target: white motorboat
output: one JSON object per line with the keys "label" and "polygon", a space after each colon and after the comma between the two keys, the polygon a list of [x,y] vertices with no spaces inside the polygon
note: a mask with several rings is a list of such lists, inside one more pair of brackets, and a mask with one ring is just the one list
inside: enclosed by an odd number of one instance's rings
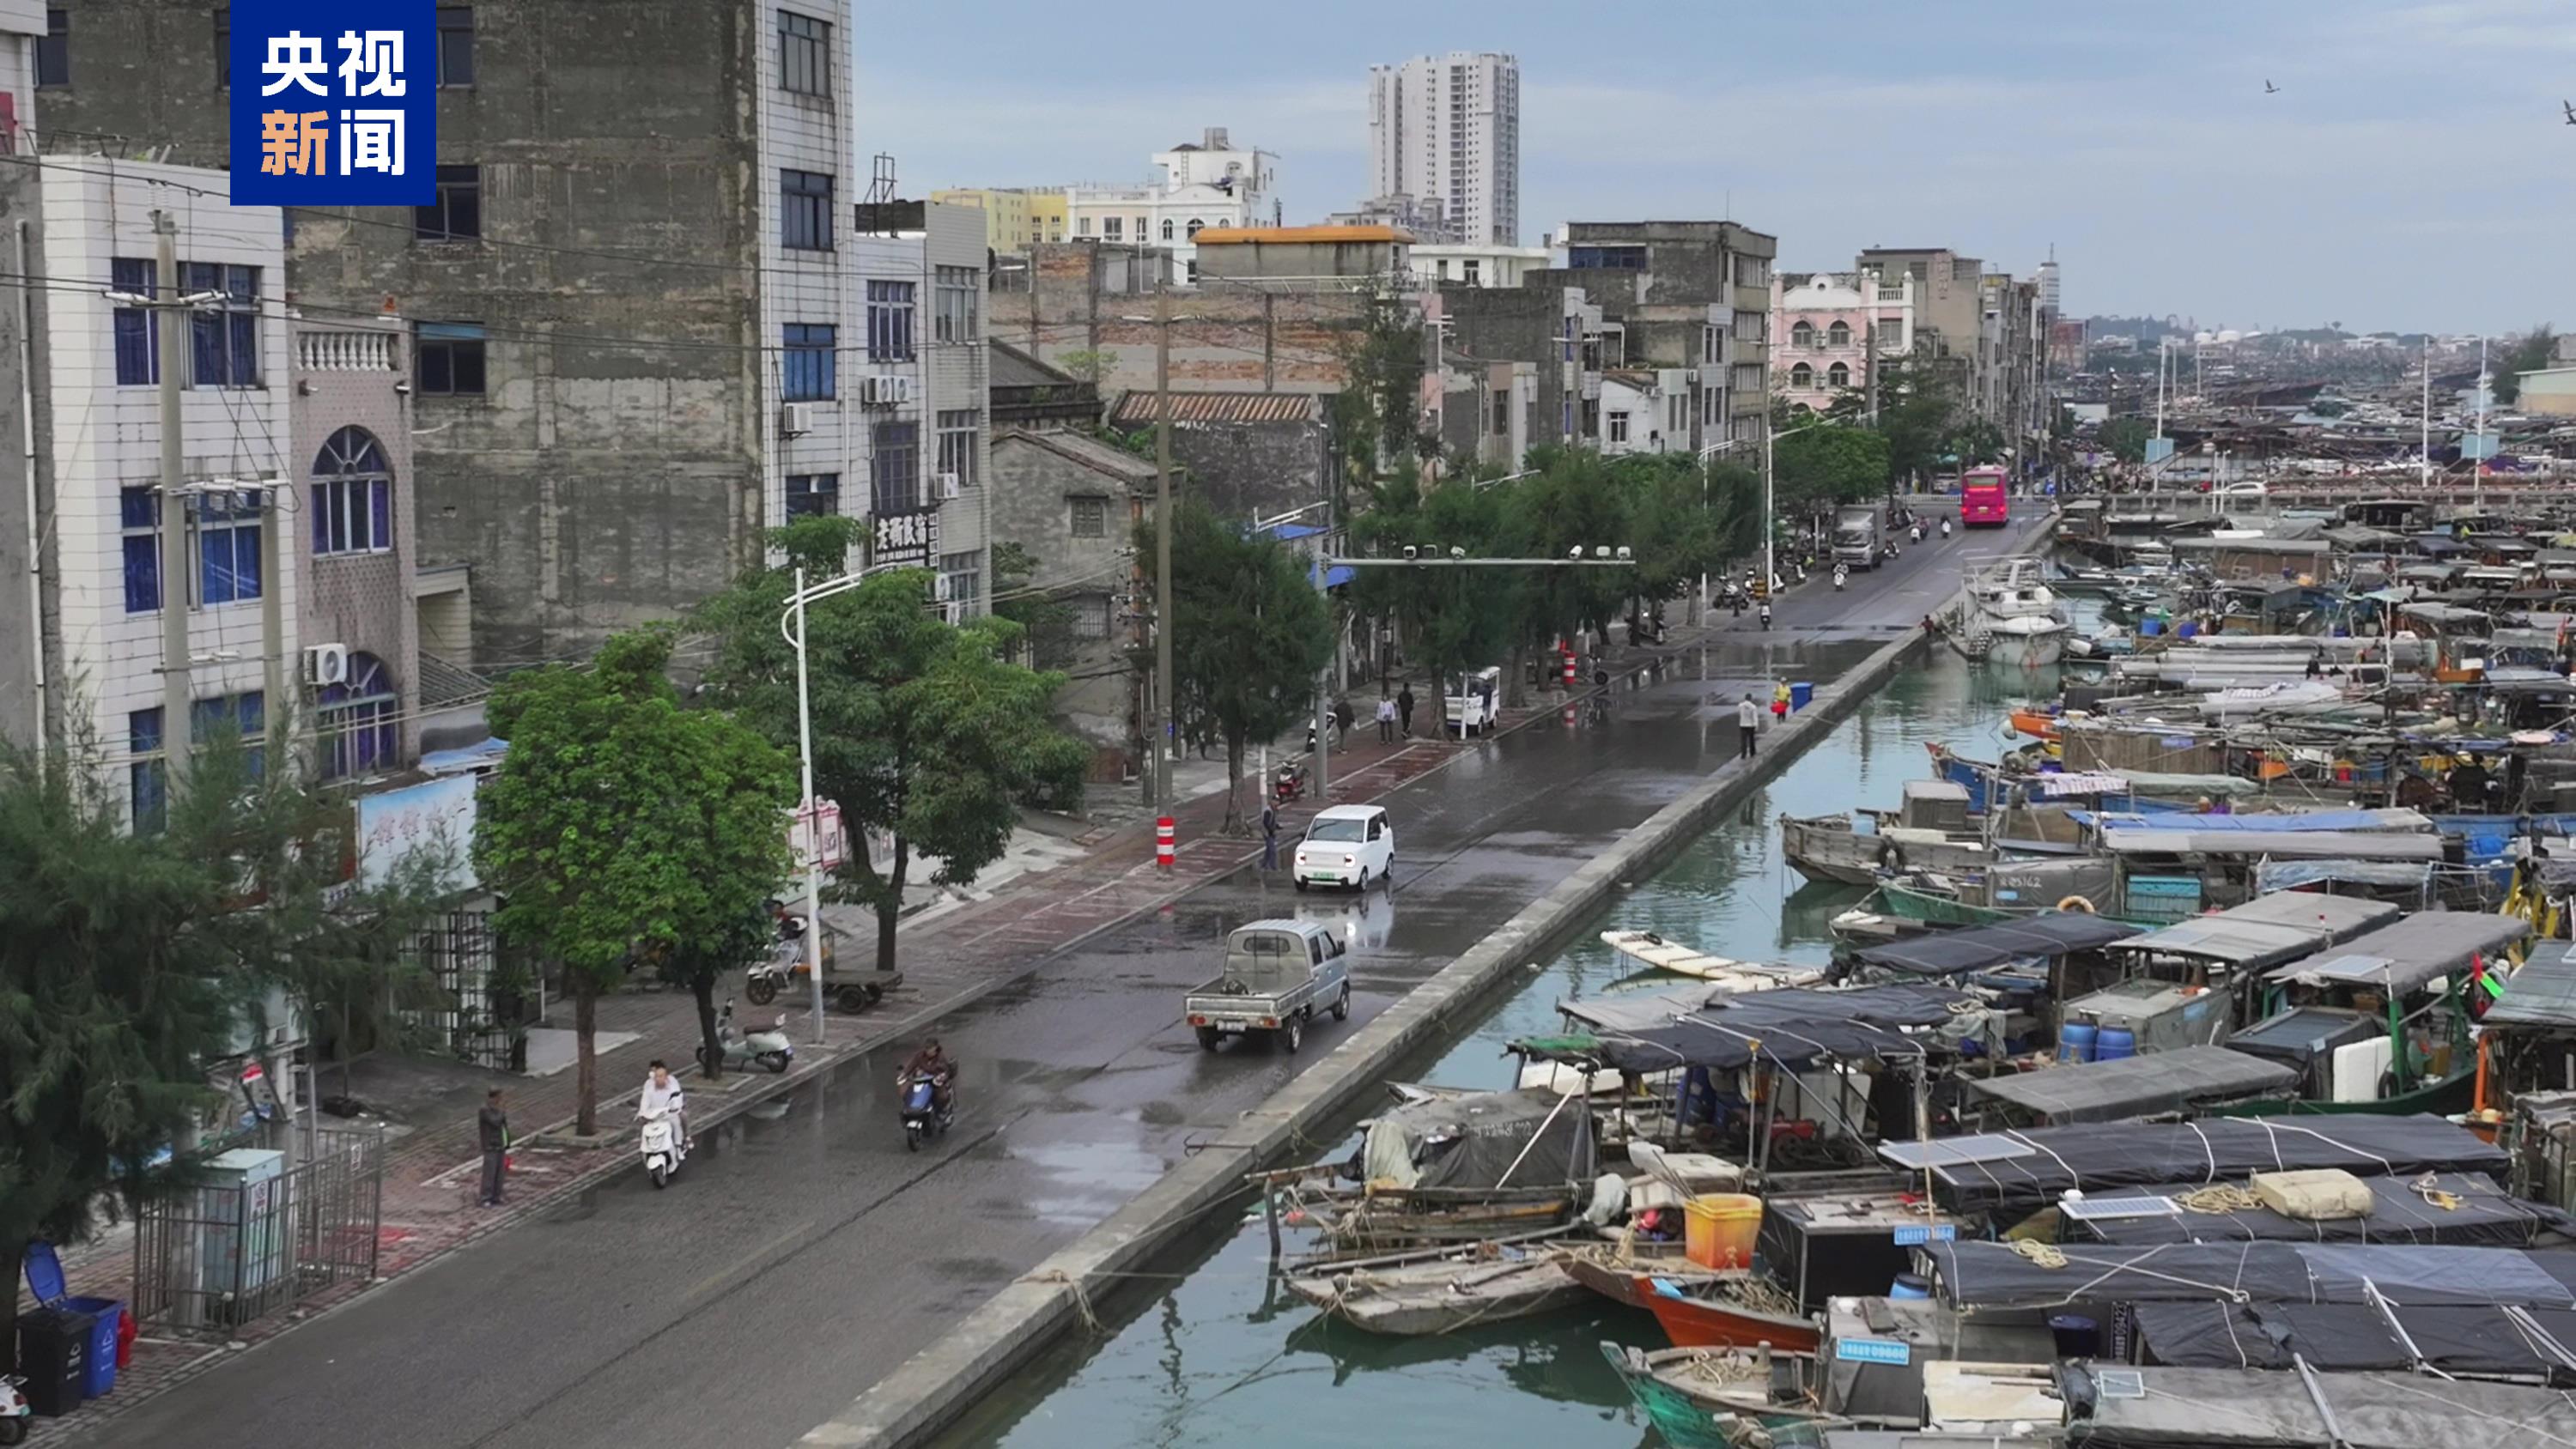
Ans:
{"label": "white motorboat", "polygon": [[2013,664],[2044,665],[2059,661],[2071,626],[2053,590],[2048,587],[2041,562],[2032,558],[2011,558],[1978,567],[1967,580],[1968,601],[1960,630],[1959,646],[1969,657]]}

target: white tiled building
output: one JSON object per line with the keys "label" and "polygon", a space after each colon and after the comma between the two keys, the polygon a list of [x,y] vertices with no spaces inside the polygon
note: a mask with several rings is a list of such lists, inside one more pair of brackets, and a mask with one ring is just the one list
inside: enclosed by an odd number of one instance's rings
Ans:
{"label": "white tiled building", "polygon": [[1455,234],[1469,242],[1516,246],[1519,233],[1519,68],[1513,55],[1461,51],[1370,68],[1369,125],[1372,195],[1409,195],[1443,207]]}
{"label": "white tiled building", "polygon": [[[96,172],[48,167],[25,182],[39,198],[38,257],[50,284],[41,290],[42,371],[34,381],[34,454],[50,478],[61,658],[45,671],[48,687],[63,691],[65,730],[89,733],[105,759],[128,763],[127,778],[148,793],[163,744],[174,732],[164,715],[164,609],[186,610],[188,691],[199,712],[224,712],[247,733],[261,729],[268,711],[263,599],[273,593],[281,605],[283,679],[299,679],[298,599],[302,577],[300,470],[289,459],[287,321],[276,303],[284,262],[280,212],[223,204],[224,175],[186,167],[131,163]],[[163,556],[157,332],[150,309],[120,305],[106,293],[153,294],[156,212],[174,225],[184,292],[221,292],[225,300],[191,312],[183,410],[183,486],[197,490],[186,507],[183,577],[170,578]],[[205,492],[217,479],[244,483],[238,492]],[[264,529],[287,528],[264,553]]]}
{"label": "white tiled building", "polygon": [[941,597],[959,618],[989,610],[990,574],[985,484],[989,463],[988,363],[984,342],[987,252],[984,214],[972,206],[898,202],[860,209],[849,251],[850,281],[858,312],[842,381],[849,488],[839,511],[870,519],[870,562],[906,562],[937,571]]}
{"label": "white tiled building", "polygon": [[846,471],[858,411],[848,381],[861,341],[851,325],[858,314],[848,259],[850,204],[859,193],[854,176],[848,5],[834,0],[794,0],[778,7],[771,44],[761,47],[759,106],[761,213],[778,221],[760,229],[760,334],[766,351],[759,367],[763,426],[771,445],[763,450],[765,526],[776,526],[793,512],[845,494],[865,495],[864,481]]}
{"label": "white tiled building", "polygon": [[1224,127],[1206,128],[1201,144],[1183,143],[1153,157],[1158,179],[1139,185],[1079,185],[1066,190],[1074,238],[1159,247],[1172,252],[1182,277],[1195,279],[1195,235],[1206,228],[1257,229],[1280,224],[1275,155],[1255,148],[1234,148]]}

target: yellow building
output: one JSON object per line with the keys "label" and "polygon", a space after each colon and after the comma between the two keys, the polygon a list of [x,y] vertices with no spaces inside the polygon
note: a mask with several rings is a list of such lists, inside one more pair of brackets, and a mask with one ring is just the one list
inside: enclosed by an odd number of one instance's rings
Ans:
{"label": "yellow building", "polygon": [[953,188],[933,191],[932,202],[976,207],[986,211],[988,247],[1003,254],[1026,253],[1034,242],[1062,242],[1066,236],[1069,212],[1064,192],[1009,188]]}

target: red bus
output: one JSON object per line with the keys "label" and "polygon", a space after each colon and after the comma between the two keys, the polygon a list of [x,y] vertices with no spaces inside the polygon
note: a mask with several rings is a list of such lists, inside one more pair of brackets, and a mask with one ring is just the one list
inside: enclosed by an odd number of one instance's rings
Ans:
{"label": "red bus", "polygon": [[2000,467],[1982,467],[1968,470],[1961,479],[1961,522],[1963,527],[2002,527],[2008,522],[2006,471]]}

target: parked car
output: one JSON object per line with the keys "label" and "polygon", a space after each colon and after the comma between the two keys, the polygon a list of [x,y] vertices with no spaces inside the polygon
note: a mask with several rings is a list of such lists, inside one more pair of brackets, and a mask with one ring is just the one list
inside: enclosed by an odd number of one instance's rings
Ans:
{"label": "parked car", "polygon": [[1292,1054],[1301,1048],[1304,1031],[1320,1005],[1340,1021],[1349,1015],[1350,991],[1345,949],[1338,935],[1320,922],[1268,918],[1238,928],[1229,934],[1222,972],[1185,995],[1185,1017],[1202,1049],[1213,1050],[1225,1039],[1264,1031]]}
{"label": "parked car", "polygon": [[1385,879],[1394,859],[1394,835],[1385,809],[1372,805],[1338,805],[1317,812],[1294,851],[1291,867],[1293,884],[1300,892],[1316,884],[1347,885],[1364,890],[1371,882]]}

